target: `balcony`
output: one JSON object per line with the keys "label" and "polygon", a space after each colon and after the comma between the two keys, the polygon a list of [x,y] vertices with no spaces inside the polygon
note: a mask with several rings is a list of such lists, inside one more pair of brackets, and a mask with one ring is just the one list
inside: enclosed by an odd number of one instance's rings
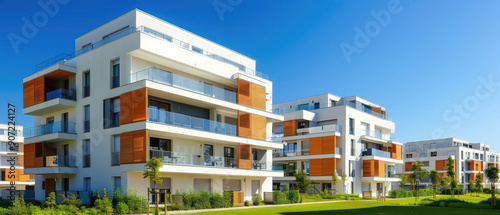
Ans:
{"label": "balcony", "polygon": [[[150,157],[154,157],[162,159],[162,163],[168,165],[177,165],[198,166],[205,167],[228,168],[238,168],[238,159],[236,158],[221,157],[215,156],[210,156],[199,154],[193,154],[177,152],[166,151],[158,150],[150,150]],[[252,170],[267,170],[265,163],[252,162]]]}
{"label": "balcony", "polygon": [[272,142],[281,143],[283,142],[283,138],[284,134],[282,133],[273,133],[271,137],[267,138],[267,141]]}
{"label": "balcony", "polygon": [[331,132],[336,132],[340,133],[338,134],[340,137],[341,127],[342,126],[335,124],[330,124],[332,125],[327,125],[311,127],[307,128],[301,128],[297,129],[297,135],[301,135],[316,134]]}
{"label": "balcony", "polygon": [[210,97],[234,103],[236,103],[236,93],[230,91],[197,81],[173,74],[169,72],[160,69],[154,68],[151,68],[131,74],[131,83],[143,80],[148,80],[156,82],[181,89],[201,94]]}
{"label": "balcony", "polygon": [[397,138],[391,133],[385,133],[369,130],[362,130],[360,134],[361,135],[361,139],[365,141],[370,142],[381,144],[390,144],[395,143],[400,145],[404,145],[403,144],[398,142],[395,140]]}
{"label": "balcony", "polygon": [[153,122],[170,125],[186,128],[199,130],[209,132],[216,133],[233,136],[237,136],[237,127],[234,125],[198,118],[166,111],[164,111],[152,108],[148,108],[148,121]]}
{"label": "balcony", "polygon": [[77,173],[76,162],[76,156],[53,155],[51,156],[45,156],[44,159],[45,163],[44,163],[43,167],[26,168],[25,170],[25,174],[33,174],[37,175],[42,174],[75,174]]}
{"label": "balcony", "polygon": [[42,142],[42,141],[47,142],[58,142],[72,140],[76,140],[75,123],[63,122],[54,122],[56,123],[51,123],[37,126],[29,128],[24,130],[25,138],[25,143]]}
{"label": "balcony", "polygon": [[377,149],[371,148],[367,149],[366,149],[362,152],[362,156],[376,156],[388,158],[391,158],[391,153],[386,151],[382,151]]}
{"label": "balcony", "polygon": [[60,111],[69,108],[76,106],[76,89],[65,89],[59,88],[61,89],[54,90],[46,93],[45,100],[44,102],[37,104],[24,108],[24,114],[39,116],[54,112]]}
{"label": "balcony", "polygon": [[404,163],[402,159],[396,159],[391,157],[391,152],[385,151],[380,150],[372,148],[368,148],[370,149],[364,149],[362,152],[362,160],[378,160],[383,161],[388,164],[402,164]]}
{"label": "balcony", "polygon": [[[306,156],[310,155],[309,149],[305,149],[303,150],[286,150],[288,151],[280,150],[275,150],[273,153],[273,158],[289,157]],[[342,149],[338,147],[336,147],[335,150],[335,154],[337,155],[341,155],[342,153]]]}

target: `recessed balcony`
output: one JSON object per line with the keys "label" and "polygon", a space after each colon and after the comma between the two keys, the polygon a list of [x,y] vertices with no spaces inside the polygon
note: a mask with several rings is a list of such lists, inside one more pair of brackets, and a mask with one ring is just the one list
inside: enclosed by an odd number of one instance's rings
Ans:
{"label": "recessed balcony", "polygon": [[32,174],[36,175],[43,174],[76,174],[77,172],[76,161],[76,156],[54,155],[50,156],[45,156],[44,159],[44,163],[42,167],[26,168],[25,170],[25,174]]}
{"label": "recessed balcony", "polygon": [[56,122],[52,123],[41,125],[29,128],[24,130],[25,138],[25,144],[37,142],[59,142],[71,140],[76,140],[77,137],[75,129],[75,123],[63,122]]}
{"label": "recessed balcony", "polygon": [[76,91],[73,89],[63,89],[62,88],[46,93],[46,98],[44,102],[37,104],[24,108],[24,114],[31,115],[39,116],[54,112],[60,111],[68,108],[76,106]]}

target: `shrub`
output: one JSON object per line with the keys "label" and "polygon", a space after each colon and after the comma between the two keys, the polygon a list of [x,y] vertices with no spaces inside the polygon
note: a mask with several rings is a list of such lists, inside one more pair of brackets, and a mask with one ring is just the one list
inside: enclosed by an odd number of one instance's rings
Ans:
{"label": "shrub", "polygon": [[182,204],[171,204],[170,206],[170,210],[182,210],[183,206]]}
{"label": "shrub", "polygon": [[[397,189],[399,190],[392,190],[389,192],[389,196],[392,198],[398,198],[415,197],[417,194],[417,190],[410,190],[410,191],[402,189]],[[433,189],[422,189],[418,191],[420,197],[429,196],[433,196]]]}
{"label": "shrub", "polygon": [[47,197],[45,203],[44,203],[47,207],[51,207],[51,208],[55,206],[56,204],[56,197],[55,192],[51,192]]}
{"label": "shrub", "polygon": [[439,207],[445,207],[446,206],[444,202],[440,202],[439,205]]}
{"label": "shrub", "polygon": [[140,195],[137,194],[135,190],[130,190],[127,192],[126,203],[127,204],[129,211],[129,213],[142,213],[146,211],[147,211],[147,207],[148,203],[146,198],[144,196]]}
{"label": "shrub", "polygon": [[233,194],[231,191],[224,191],[223,194],[223,201],[224,207],[232,207],[233,205],[233,200],[232,202]]}
{"label": "shrub", "polygon": [[261,204],[262,200],[261,196],[259,195],[261,194],[254,194],[253,197],[253,205],[257,206]]}
{"label": "shrub", "polygon": [[0,214],[5,215],[15,214],[10,210],[11,209],[6,208],[0,207]]}
{"label": "shrub", "polygon": [[129,209],[126,203],[122,202],[119,202],[116,206],[115,208],[116,212],[116,213],[121,214],[127,214],[129,210]]}
{"label": "shrub", "polygon": [[274,203],[277,204],[285,204],[289,203],[285,194],[279,191],[273,191],[274,195]]}
{"label": "shrub", "polygon": [[300,199],[299,191],[297,190],[291,190],[290,192],[289,190],[287,197],[289,202],[292,203],[298,203]]}
{"label": "shrub", "polygon": [[250,201],[246,200],[244,203],[245,206],[250,206],[251,205]]}
{"label": "shrub", "polygon": [[115,207],[119,204],[117,203],[124,202],[125,204],[127,197],[123,194],[122,193],[119,189],[116,189],[113,191],[112,200],[113,207]]}
{"label": "shrub", "polygon": [[362,198],[358,196],[360,195],[355,194],[337,194],[335,197],[335,199],[342,200],[359,200]]}
{"label": "shrub", "polygon": [[28,214],[28,209],[26,204],[22,196],[21,198],[15,197],[15,199],[12,207],[11,208],[12,212],[15,214]]}
{"label": "shrub", "polygon": [[217,192],[216,192],[212,195],[211,200],[211,204],[212,208],[221,208],[225,207],[224,201],[222,196]]}
{"label": "shrub", "polygon": [[196,209],[204,209],[211,208],[210,202],[211,198],[211,194],[209,192],[202,190],[200,190],[196,195],[192,206]]}
{"label": "shrub", "polygon": [[69,198],[64,195],[65,194],[60,194],[63,200],[61,204],[65,205],[69,205],[73,206],[77,208],[81,206],[82,202],[82,200],[77,198],[75,194],[73,192]]}

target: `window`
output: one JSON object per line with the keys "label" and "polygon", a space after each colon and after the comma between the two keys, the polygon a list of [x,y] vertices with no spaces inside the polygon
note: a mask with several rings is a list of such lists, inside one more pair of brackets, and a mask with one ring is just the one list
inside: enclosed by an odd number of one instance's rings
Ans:
{"label": "window", "polygon": [[423,161],[422,163],[424,167],[428,167],[429,165],[429,161]]}
{"label": "window", "polygon": [[413,154],[406,154],[406,158],[412,158],[413,156]]}
{"label": "window", "polygon": [[213,155],[213,145],[205,144],[204,147],[204,151],[205,165],[209,166],[213,166],[214,164],[212,157]]}
{"label": "window", "polygon": [[[370,124],[362,122],[361,122],[361,128],[363,129],[362,131],[362,135],[372,136],[370,134]],[[379,138],[381,137],[376,137]]]}
{"label": "window", "polygon": [[303,161],[302,164],[302,168],[307,175],[309,175],[310,169],[310,165],[309,161]]}
{"label": "window", "polygon": [[354,120],[353,118],[349,118],[349,134],[353,135],[354,133]]}
{"label": "window", "polygon": [[480,160],[483,161],[484,157],[483,159],[483,154],[480,154]]}
{"label": "window", "polygon": [[192,48],[192,51],[202,54],[203,54],[203,50],[202,49],[195,46],[190,47]]}
{"label": "window", "polygon": [[119,87],[120,85],[120,79],[119,81],[120,75],[120,61],[118,60],[116,60],[111,62],[111,89],[114,88]]}
{"label": "window", "polygon": [[114,189],[119,190],[121,189],[121,177],[119,176],[115,176],[117,177],[113,177],[113,183]]}
{"label": "window", "polygon": [[434,152],[430,152],[430,156],[433,157],[437,156],[437,151],[432,151]]}
{"label": "window", "polygon": [[170,151],[172,151],[172,140],[170,139],[166,139],[150,137],[150,149],[153,150]]}
{"label": "window", "polygon": [[112,137],[112,143],[111,160],[111,165],[120,165],[120,135],[116,135]]}
{"label": "window", "polygon": [[349,177],[355,177],[354,161],[353,160],[349,160]]}
{"label": "window", "polygon": [[90,153],[91,147],[90,140],[86,139],[88,140],[83,140],[83,167],[90,167],[91,165],[91,157]]}
{"label": "window", "polygon": [[302,105],[298,105],[298,110],[308,110],[309,109],[309,105],[307,104],[300,104]]}
{"label": "window", "polygon": [[332,184],[330,183],[323,183],[322,186],[322,191],[326,190],[330,191],[332,186]]}
{"label": "window", "polygon": [[88,191],[92,190],[91,189],[91,178],[89,177],[84,177],[83,181],[85,182],[83,183],[84,187],[83,190]]}
{"label": "window", "polygon": [[355,156],[355,140],[353,139],[351,139],[351,156]]}
{"label": "window", "polygon": [[88,71],[83,73],[83,96],[84,98],[90,96],[90,71]]}
{"label": "window", "polygon": [[90,132],[90,105],[88,105],[84,107],[84,132]]}
{"label": "window", "polygon": [[235,158],[234,148],[230,147],[224,147],[224,153],[225,167],[237,168],[237,160]]}
{"label": "window", "polygon": [[319,109],[320,107],[320,103],[318,102],[316,103],[314,103],[314,109]]}
{"label": "window", "polygon": [[63,178],[61,185],[63,191],[69,191],[69,178]]}
{"label": "window", "polygon": [[194,181],[194,192],[197,193],[198,193],[198,191],[202,190],[206,191],[211,192],[211,179],[201,179],[195,178]]}
{"label": "window", "polygon": [[112,99],[108,99],[104,100],[104,112],[103,117],[104,117],[103,121],[105,130],[106,128],[117,127],[120,125],[120,99],[118,98],[114,98]]}
{"label": "window", "polygon": [[338,101],[332,100],[331,101],[331,107],[332,107],[336,106],[337,102]]}
{"label": "window", "polygon": [[[166,111],[170,112],[171,110],[171,104],[169,103],[162,102],[150,99],[148,103],[149,103],[149,108],[157,109],[162,111]],[[222,122],[220,121],[219,121],[217,122]]]}
{"label": "window", "polygon": [[223,179],[223,190],[226,191],[240,191],[241,189],[241,180],[239,179]]}

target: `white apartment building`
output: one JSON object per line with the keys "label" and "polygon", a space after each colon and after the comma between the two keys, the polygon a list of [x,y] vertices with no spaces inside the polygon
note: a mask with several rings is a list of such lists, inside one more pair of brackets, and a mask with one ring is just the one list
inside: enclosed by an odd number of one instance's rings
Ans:
{"label": "white apartment building", "polygon": [[162,158],[164,165],[160,170],[164,181],[157,187],[169,193],[186,190],[220,192],[227,189],[238,192],[242,200],[250,200],[254,194],[272,191],[272,177],[283,177],[282,171],[272,171],[272,150],[281,148],[283,143],[271,142],[272,123],[283,121],[283,116],[272,112],[272,83],[265,74],[256,71],[256,64],[254,60],[139,10],[134,10],[74,40],[75,52],[71,54],[62,54],[38,65],[34,74],[24,79],[24,113],[35,116],[35,125],[25,137],[27,152],[26,173],[37,175],[36,199],[43,200],[50,192],[78,194],[85,202],[92,191],[115,188],[134,189],[139,193],[146,195],[150,182],[143,178],[144,164],[153,157]]}
{"label": "white apartment building", "polygon": [[[8,124],[0,124],[0,167],[1,171],[0,188],[0,198],[8,200],[11,196],[10,190],[12,186],[11,182],[15,183],[14,187],[18,192],[24,192],[26,199],[34,198],[34,193],[33,193],[35,181],[28,175],[24,175],[24,149],[23,126],[17,125],[15,127],[16,131],[9,130]],[[10,135],[15,137],[13,142],[17,144],[17,146],[13,145],[9,145],[9,131],[13,134]],[[14,171],[10,170],[13,165],[14,167]]]}
{"label": "white apartment building", "polygon": [[366,197],[383,195],[384,189],[391,190],[392,184],[401,180],[395,174],[395,166],[403,164],[401,153],[403,144],[392,139],[396,124],[388,116],[384,107],[356,96],[350,97],[341,97],[331,94],[320,95],[301,98],[296,100],[273,105],[273,112],[285,115],[284,122],[277,122],[273,124],[273,132],[276,139],[281,139],[287,143],[282,150],[274,150],[274,169],[284,171],[284,177],[274,177],[274,189],[279,189],[286,185],[294,187],[295,181],[294,173],[302,168],[316,184],[310,189],[309,194],[332,189],[331,181],[334,170],[340,177],[344,171],[348,176],[345,182],[340,181],[336,188],[337,193],[344,193],[344,182],[346,187],[345,193],[362,195]]}
{"label": "white apartment building", "polygon": [[[484,170],[490,166],[494,166],[499,167],[500,159],[500,153],[490,151],[490,146],[482,143],[473,143],[455,138],[446,138],[440,139],[410,142],[406,143],[404,147],[405,157],[404,156],[405,165],[400,167],[397,172],[403,172],[407,175],[412,174],[411,167],[415,162],[419,161],[423,163],[423,168],[429,170],[438,170],[440,177],[447,177],[447,159],[451,156],[455,162],[455,166],[456,178],[459,182],[459,184],[465,184],[464,189],[467,189],[467,185],[470,180],[474,180],[478,174],[484,175]],[[487,178],[483,177],[484,187],[488,187],[491,185],[487,182]],[[425,179],[420,183],[423,185],[430,185],[429,179]]]}

